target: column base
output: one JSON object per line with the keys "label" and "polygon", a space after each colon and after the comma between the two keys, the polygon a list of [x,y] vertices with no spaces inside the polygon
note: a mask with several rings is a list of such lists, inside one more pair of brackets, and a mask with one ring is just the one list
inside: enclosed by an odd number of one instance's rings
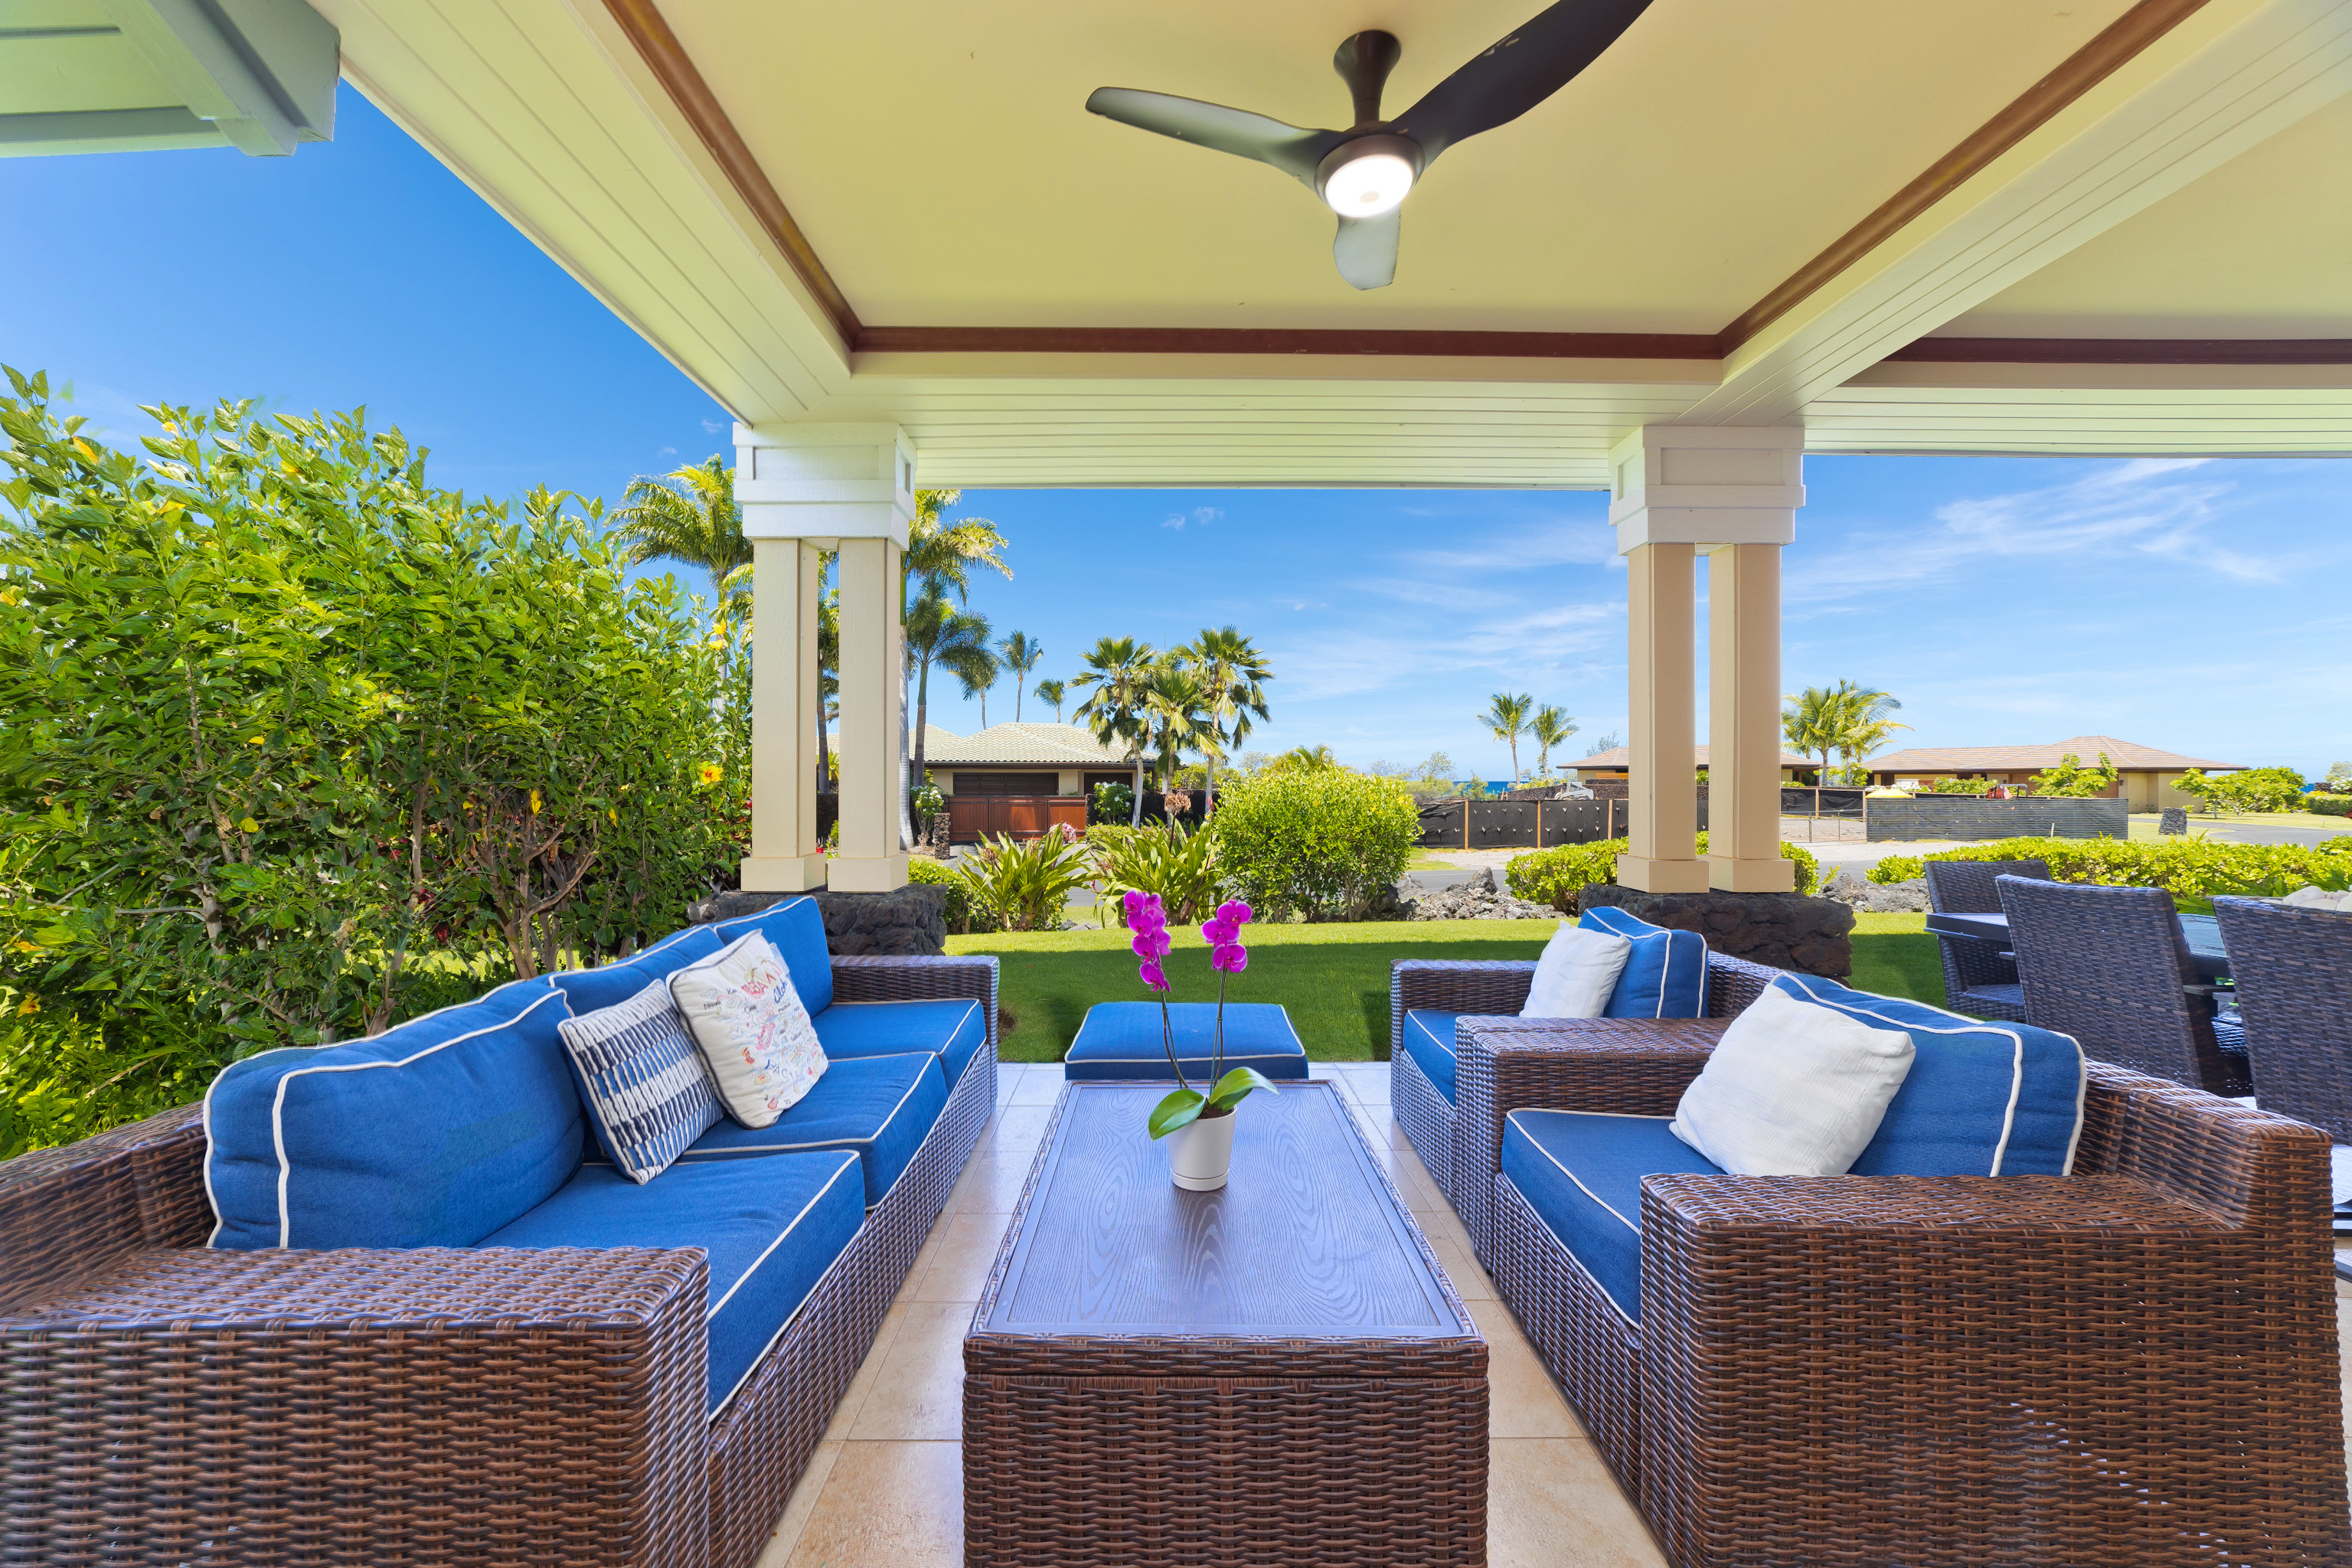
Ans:
{"label": "column base", "polygon": [[1706,886],[1715,890],[1740,892],[1787,893],[1795,891],[1795,864],[1777,854],[1769,860],[1717,856],[1711,853],[1706,858]]}
{"label": "column base", "polygon": [[1665,859],[1622,854],[1617,860],[1617,880],[1620,885],[1653,892],[1701,892],[1708,888],[1707,864],[1696,859]]}
{"label": "column base", "polygon": [[908,885],[908,856],[903,852],[883,857],[836,856],[829,860],[827,884],[835,892],[891,892]]}
{"label": "column base", "polygon": [[1652,924],[1700,932],[1712,951],[1773,967],[1843,980],[1852,973],[1853,908],[1831,900],[1782,894],[1716,891],[1680,893],[1637,890],[1620,884],[1591,884],[1580,890],[1580,912],[1604,906],[1622,908]]}
{"label": "column base", "polygon": [[746,893],[798,892],[826,886],[828,870],[826,857],[821,852],[810,856],[747,858],[740,862],[740,887]]}

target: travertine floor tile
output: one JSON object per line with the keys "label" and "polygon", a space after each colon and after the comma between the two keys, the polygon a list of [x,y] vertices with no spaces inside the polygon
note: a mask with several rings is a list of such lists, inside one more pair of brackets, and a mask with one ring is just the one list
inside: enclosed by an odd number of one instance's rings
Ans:
{"label": "travertine floor tile", "polygon": [[819,1442],[793,1493],[771,1539],[757,1560],[756,1568],[785,1568],[843,1445],[829,1438]]}
{"label": "travertine floor tile", "polygon": [[1580,1438],[1515,1438],[1490,1443],[1488,1568],[1666,1568],[1666,1563],[1633,1507],[1618,1489],[1592,1444]]}
{"label": "travertine floor tile", "polygon": [[1465,1306],[1489,1343],[1489,1433],[1495,1439],[1581,1436],[1578,1424],[1512,1315],[1499,1301],[1465,1300]]}
{"label": "travertine floor tile", "polygon": [[1010,1214],[1017,1202],[1036,1158],[1032,1152],[992,1155],[985,1152],[974,1156],[961,1179],[949,1206],[949,1213],[985,1213]]}
{"label": "travertine floor tile", "polygon": [[983,1131],[978,1146],[981,1153],[1033,1152],[1040,1147],[1052,1113],[1050,1106],[1011,1106],[998,1112]]}
{"label": "travertine floor tile", "polygon": [[961,1563],[961,1476],[960,1443],[876,1441],[844,1444],[788,1560],[789,1568],[953,1568]]}
{"label": "travertine floor tile", "polygon": [[846,1437],[886,1359],[904,1313],[907,1292],[903,1286],[898,1299],[887,1311],[876,1338],[835,1409],[824,1436],[827,1439]]}
{"label": "travertine floor tile", "polygon": [[1433,1236],[1429,1238],[1441,1264],[1457,1292],[1466,1301],[1496,1300],[1496,1295],[1491,1281],[1472,1258],[1467,1248],[1450,1237]]}
{"label": "travertine floor tile", "polygon": [[1010,1220],[1009,1214],[960,1214],[942,1219],[943,1235],[939,1241],[929,1265],[913,1295],[919,1301],[977,1302]]}
{"label": "travertine floor tile", "polygon": [[854,1440],[955,1440],[961,1436],[962,1375],[961,1347],[973,1313],[970,1302],[916,1301],[899,1310],[902,1321],[848,1435]]}
{"label": "travertine floor tile", "polygon": [[1052,1106],[1058,1098],[1066,1081],[1058,1067],[1048,1065],[1035,1068],[1024,1074],[1009,1104],[1015,1106]]}

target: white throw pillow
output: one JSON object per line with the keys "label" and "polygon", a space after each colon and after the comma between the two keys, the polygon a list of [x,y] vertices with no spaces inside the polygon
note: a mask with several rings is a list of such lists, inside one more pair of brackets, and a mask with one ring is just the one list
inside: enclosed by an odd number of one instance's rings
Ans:
{"label": "white throw pillow", "polygon": [[824,1050],[780,954],[764,935],[754,931],[709,957],[675,972],[667,980],[671,995],[730,1116],[748,1128],[765,1128],[808,1092],[828,1066]]}
{"label": "white throw pillow", "polygon": [[1699,1077],[1684,1093],[1670,1128],[1675,1135],[1730,1173],[1767,1175],[1833,1175],[1845,1173],[1870,1142],[1915,1059],[1915,1046],[1907,1032],[1873,1027],[1838,1012],[1769,989],[1729,1025]]}
{"label": "white throw pillow", "polygon": [[2282,901],[2290,906],[2336,912],[2352,912],[2352,892],[2337,892],[2323,889],[2314,885],[2306,885],[2287,895]]}
{"label": "white throw pillow", "polygon": [[1605,1010],[1633,948],[1630,939],[1612,933],[1580,928],[1564,921],[1540,954],[1527,1002],[1519,1016],[1543,1018],[1597,1017]]}

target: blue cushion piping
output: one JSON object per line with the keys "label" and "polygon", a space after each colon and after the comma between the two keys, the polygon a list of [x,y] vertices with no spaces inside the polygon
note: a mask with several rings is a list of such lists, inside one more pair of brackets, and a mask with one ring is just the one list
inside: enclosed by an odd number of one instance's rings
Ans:
{"label": "blue cushion piping", "polygon": [[[726,1294],[707,1307],[706,1323],[712,1320],[746,1280],[750,1279],[846,1172],[860,1167],[860,1156],[844,1150],[840,1166],[753,1263],[730,1285]],[[849,1253],[846,1247],[816,1279],[751,1363],[743,1374],[711,1410],[708,1421],[715,1423],[740,1390],[758,1372],[777,1342],[796,1321],[800,1311]],[[853,1233],[851,1246],[855,1245],[856,1236]]]}
{"label": "blue cushion piping", "polygon": [[1408,1024],[1416,1028],[1426,1037],[1434,1043],[1449,1056],[1458,1058],[1452,1043],[1439,1039],[1435,1032],[1428,1027],[1417,1015],[1420,1009],[1408,1011],[1406,1020]]}
{"label": "blue cushion piping", "polygon": [[[1953,1019],[1956,1028],[1927,1028],[1932,1034],[1985,1033],[2004,1036],[2012,1041],[2011,1083],[2002,1128],[1988,1175],[1999,1176],[2001,1171],[2024,1079],[2024,1041],[2018,1032],[1996,1023],[1980,1022],[1916,1003],[1910,1005]],[[1863,1013],[1892,1027],[1912,1033],[1920,1026],[1868,1007],[1823,996],[1804,983],[1809,977],[1790,971],[1776,977],[1776,982],[1802,991],[1808,999],[1840,1011]],[[2078,1075],[2075,1124],[2069,1141],[2061,1174],[2071,1175],[2081,1134],[2087,1092],[2087,1072]],[[2079,1058],[2080,1046],[2069,1037],[2058,1036],[2076,1045]]]}
{"label": "blue cushion piping", "polygon": [[[205,1244],[208,1249],[215,1245],[226,1221],[211,1180],[214,1147],[212,1122],[213,1094],[226,1075],[218,1072],[207,1087],[203,1102],[203,1122],[206,1142],[206,1151],[202,1171],[205,1193],[215,1216],[215,1223]],[[267,1057],[286,1052],[312,1050],[316,1047],[287,1047],[261,1052],[244,1060],[257,1061]],[[284,1210],[281,1203],[281,1247],[284,1240]],[[472,1005],[470,1001],[452,1006]],[[435,1013],[452,1010],[445,1007]],[[419,1016],[429,1018],[433,1014]]]}
{"label": "blue cushion piping", "polygon": [[[1641,1229],[1637,1222],[1627,1220],[1624,1215],[1604,1201],[1546,1149],[1539,1140],[1523,1131],[1526,1142],[1551,1163],[1596,1205],[1638,1235]],[[1630,1316],[1609,1290],[1554,1233],[1553,1241],[1574,1262],[1586,1278],[1627,1323],[1638,1328],[1638,1321]],[[1569,1110],[1567,1114],[1606,1114],[1633,1119],[1672,1121],[1673,1117],[1639,1116],[1634,1113],[1603,1113]],[[1517,1112],[1507,1112],[1507,1121],[1515,1120]],[[1551,1113],[1563,1113],[1554,1110]]]}
{"label": "blue cushion piping", "polygon": [[512,1016],[485,1027],[442,1041],[399,1060],[332,1064],[315,1068],[298,1068],[280,1077],[275,1088],[271,1116],[273,1143],[278,1163],[278,1202],[279,1223],[278,1249],[289,1248],[289,1186],[291,1170],[285,1142],[282,1114],[287,1084],[297,1077],[404,1067],[452,1046],[512,1026],[551,998],[561,998],[560,989],[553,988]]}
{"label": "blue cushion piping", "polygon": [[[861,1138],[830,1138],[814,1142],[770,1145],[740,1144],[731,1146],[736,1152],[779,1152],[810,1150],[828,1152],[844,1147],[871,1144],[887,1130],[898,1112],[922,1084],[919,1071],[891,1111],[877,1124],[870,1134]],[[887,1199],[896,1184],[913,1166],[916,1157],[910,1157],[889,1188],[873,1204],[866,1205],[869,1211]],[[929,1052],[895,1053],[898,1056],[919,1056],[936,1062],[936,1054]],[[893,1058],[886,1056],[856,1059],[886,1060]]]}

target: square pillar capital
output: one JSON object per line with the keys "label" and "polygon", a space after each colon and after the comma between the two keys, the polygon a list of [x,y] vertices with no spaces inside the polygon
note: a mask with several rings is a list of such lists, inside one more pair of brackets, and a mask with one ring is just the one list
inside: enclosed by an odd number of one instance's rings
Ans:
{"label": "square pillar capital", "polygon": [[1610,521],[1616,526],[1621,553],[1648,543],[1784,545],[1793,542],[1794,513],[1805,502],[1801,471],[1805,435],[1801,426],[1649,426],[1626,437],[1612,448]]}
{"label": "square pillar capital", "polygon": [[735,490],[746,536],[755,539],[886,539],[904,549],[914,511],[914,446],[901,427],[887,423],[738,425],[734,428],[737,454]]}

